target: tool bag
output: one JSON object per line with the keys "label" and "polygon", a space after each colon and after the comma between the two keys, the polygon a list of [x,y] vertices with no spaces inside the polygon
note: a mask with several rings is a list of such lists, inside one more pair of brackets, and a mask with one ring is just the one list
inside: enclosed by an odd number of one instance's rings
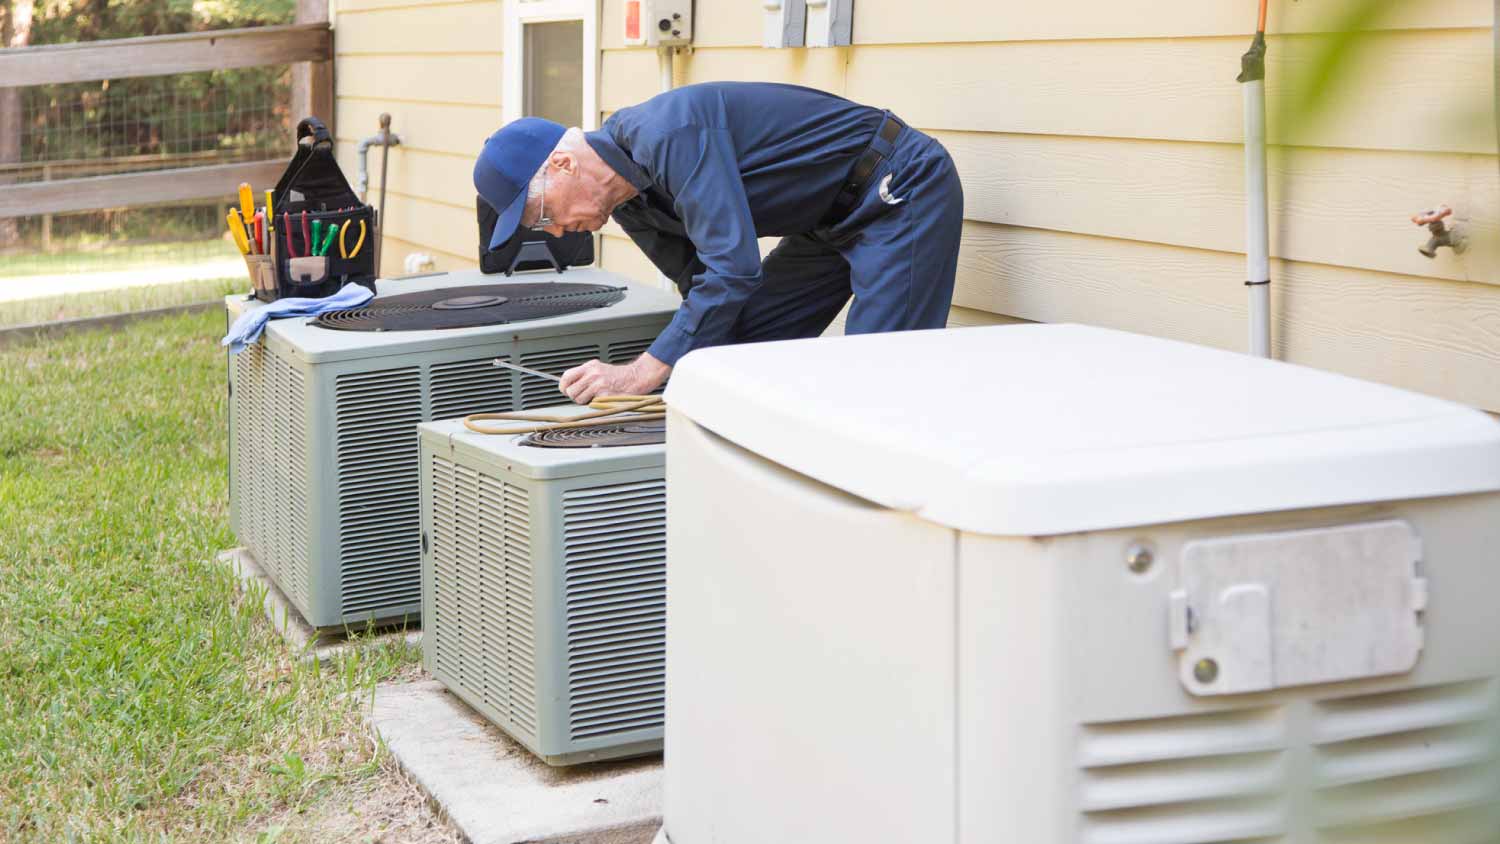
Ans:
{"label": "tool bag", "polygon": [[[374,208],[361,202],[348,183],[335,158],[333,140],[325,125],[315,117],[306,117],[297,124],[297,151],[272,192],[274,237],[269,247],[275,274],[275,296],[270,296],[257,289],[259,299],[298,297],[322,298],[339,291],[347,282],[356,282],[374,291],[377,272],[378,220]],[[326,241],[329,225],[340,227],[331,241]],[[314,222],[320,234],[313,238]]]}

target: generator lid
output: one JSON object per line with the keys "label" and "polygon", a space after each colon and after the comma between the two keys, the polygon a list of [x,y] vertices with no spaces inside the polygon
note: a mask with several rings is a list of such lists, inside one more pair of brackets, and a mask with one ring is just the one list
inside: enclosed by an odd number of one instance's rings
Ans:
{"label": "generator lid", "polygon": [[[548,448],[523,444],[524,435],[483,434],[469,430],[461,419],[449,419],[418,424],[419,438],[430,448],[451,448],[454,459],[468,466],[485,465],[499,471],[511,472],[530,479],[545,480],[601,474],[664,466],[665,448],[662,444],[585,448]],[[538,408],[535,412],[564,416],[583,413],[588,409],[571,404],[548,408]]]}
{"label": "generator lid", "polygon": [[670,407],[745,449],[850,494],[965,531],[1007,535],[1046,535],[1229,515],[1500,490],[1500,423],[1468,407],[1317,370],[1164,339],[1075,325],[1025,325],[787,341],[693,351],[676,366],[666,395]]}

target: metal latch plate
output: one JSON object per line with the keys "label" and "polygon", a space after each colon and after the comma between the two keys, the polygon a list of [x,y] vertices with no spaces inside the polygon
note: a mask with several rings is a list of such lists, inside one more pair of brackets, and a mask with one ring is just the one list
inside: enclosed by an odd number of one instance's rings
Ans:
{"label": "metal latch plate", "polygon": [[1420,541],[1409,522],[1392,520],[1357,525],[1199,540],[1188,543],[1181,554],[1180,588],[1172,593],[1168,604],[1172,646],[1179,651],[1179,680],[1192,694],[1205,696],[1235,694],[1404,673],[1414,668],[1424,643],[1420,612],[1426,608],[1426,582],[1415,575],[1421,556]]}

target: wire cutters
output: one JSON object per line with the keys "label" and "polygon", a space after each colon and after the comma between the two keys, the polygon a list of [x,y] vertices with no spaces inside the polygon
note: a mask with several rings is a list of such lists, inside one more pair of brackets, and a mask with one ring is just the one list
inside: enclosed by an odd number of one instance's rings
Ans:
{"label": "wire cutters", "polygon": [[352,251],[348,250],[345,238],[352,224],[346,224],[339,231],[339,242],[341,258],[348,259],[356,257],[360,252],[366,237],[367,230],[365,221],[361,219],[359,223],[359,235]]}

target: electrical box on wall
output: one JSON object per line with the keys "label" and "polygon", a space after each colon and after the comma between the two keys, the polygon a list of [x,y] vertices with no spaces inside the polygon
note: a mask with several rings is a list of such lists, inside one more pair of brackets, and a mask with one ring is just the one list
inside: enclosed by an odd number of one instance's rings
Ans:
{"label": "electrical box on wall", "polygon": [[762,0],[764,19],[763,46],[770,48],[786,48],[801,47],[805,45],[807,0]]}
{"label": "electrical box on wall", "polygon": [[806,47],[848,46],[851,44],[853,12],[854,0],[806,0]]}
{"label": "electrical box on wall", "polygon": [[651,46],[664,47],[687,46],[692,42],[692,0],[626,0],[623,4],[625,43],[634,46]]}

